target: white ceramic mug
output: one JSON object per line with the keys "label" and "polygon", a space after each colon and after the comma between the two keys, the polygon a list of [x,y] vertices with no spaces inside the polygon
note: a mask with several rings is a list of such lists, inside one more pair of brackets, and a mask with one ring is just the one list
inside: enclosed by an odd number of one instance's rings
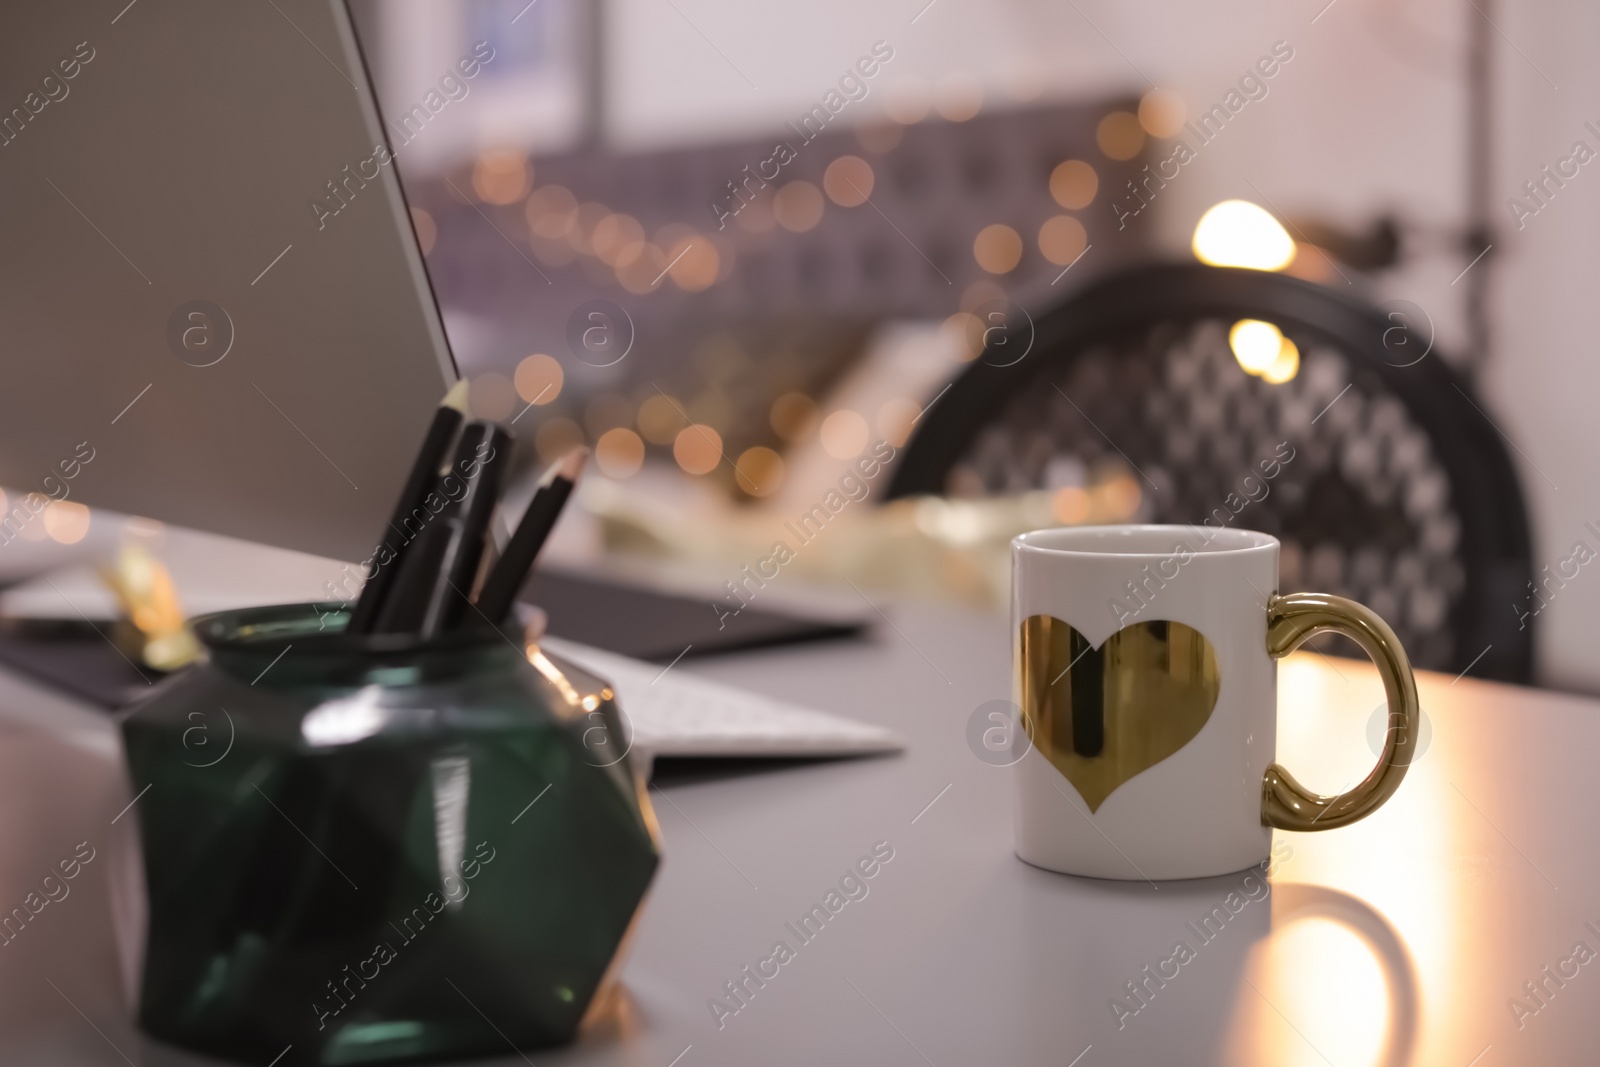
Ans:
{"label": "white ceramic mug", "polygon": [[[1176,526],[1102,526],[1047,529],[1014,538],[1012,620],[1017,703],[1032,746],[1017,765],[1016,852],[1022,860],[1055,871],[1114,879],[1167,879],[1209,876],[1246,869],[1268,858],[1271,829],[1318,830],[1347,825],[1376,810],[1397,788],[1409,765],[1418,704],[1410,665],[1392,631],[1374,612],[1349,600],[1317,593],[1277,594],[1279,541],[1249,530]],[[1345,633],[1372,655],[1383,677],[1391,715],[1384,752],[1372,774],[1348,792],[1329,798],[1308,792],[1275,762],[1276,660],[1324,630]]]}

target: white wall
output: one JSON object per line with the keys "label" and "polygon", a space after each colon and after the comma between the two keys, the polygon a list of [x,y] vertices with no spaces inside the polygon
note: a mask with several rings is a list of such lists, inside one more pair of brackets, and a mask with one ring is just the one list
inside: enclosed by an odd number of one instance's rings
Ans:
{"label": "white wall", "polygon": [[[1277,40],[1288,40],[1296,55],[1270,83],[1270,96],[1249,106],[1165,192],[1155,224],[1171,250],[1181,254],[1198,213],[1219,199],[1238,196],[1357,225],[1386,209],[1432,233],[1433,251],[1370,284],[1377,299],[1406,298],[1424,307],[1435,322],[1441,347],[1461,351],[1463,285],[1450,285],[1466,262],[1443,242],[1461,225],[1464,200],[1462,55],[1468,19],[1483,18],[1469,0],[1308,0],[1269,4],[1256,0],[1196,4],[1175,0],[938,0],[911,24],[926,0],[818,0],[804,5],[748,0],[614,0],[611,17],[611,132],[619,144],[644,145],[770,131],[820,98],[845,66],[881,38],[897,51],[864,109],[909,82],[932,86],[957,71],[975,76],[1002,105],[1016,85],[1037,82],[1048,96],[1143,89],[1147,78],[1183,94],[1193,112],[1210,106]],[[1507,211],[1497,216],[1496,350],[1479,383],[1492,417],[1523,453],[1516,458],[1534,516],[1536,567],[1566,557],[1579,538],[1600,551],[1600,537],[1582,526],[1600,518],[1600,468],[1594,461],[1594,397],[1600,378],[1591,341],[1600,216],[1599,161],[1584,171],[1519,233]],[[1571,3],[1524,3],[1494,5],[1498,204],[1581,137],[1600,151],[1600,138],[1581,127],[1590,118],[1600,127],[1600,73],[1588,53],[1600,30],[1600,9]],[[1600,662],[1590,634],[1600,633],[1600,566],[1583,570],[1538,617],[1540,677],[1546,684],[1600,691]]]}
{"label": "white wall", "polygon": [[[1600,276],[1600,160],[1588,165],[1518,232],[1508,209],[1500,218],[1500,280],[1494,307],[1500,327],[1496,354],[1482,384],[1503,429],[1528,457],[1518,462],[1535,511],[1536,567],[1570,556],[1575,540],[1600,551],[1600,536],[1583,528],[1588,521],[1600,526],[1600,465],[1597,460],[1595,395],[1600,386],[1600,365],[1596,361],[1596,281]],[[1600,11],[1588,4],[1521,4],[1495,20],[1527,58],[1504,45],[1497,56],[1502,74],[1499,159],[1495,179],[1500,204],[1581,139],[1600,152],[1600,138],[1582,128],[1590,120],[1600,129],[1600,72],[1588,46],[1600,31]],[[1600,566],[1590,564],[1538,616],[1541,677],[1546,684],[1600,691]],[[1558,88],[1554,88],[1529,64],[1536,64]]]}

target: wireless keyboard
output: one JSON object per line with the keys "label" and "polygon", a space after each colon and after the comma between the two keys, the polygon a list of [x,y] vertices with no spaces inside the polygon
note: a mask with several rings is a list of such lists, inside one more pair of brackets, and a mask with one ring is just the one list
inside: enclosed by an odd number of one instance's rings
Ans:
{"label": "wireless keyboard", "polygon": [[826,712],[801,707],[744,690],[699,678],[677,666],[667,668],[546,635],[539,643],[542,648],[610,682],[632,733],[633,752],[646,757],[814,757],[896,751],[904,749],[904,740],[892,731]]}

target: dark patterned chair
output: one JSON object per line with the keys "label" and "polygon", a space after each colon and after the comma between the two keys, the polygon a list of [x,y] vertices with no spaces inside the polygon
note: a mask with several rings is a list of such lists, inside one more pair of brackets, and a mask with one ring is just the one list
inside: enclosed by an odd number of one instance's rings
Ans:
{"label": "dark patterned chair", "polygon": [[[1531,580],[1530,536],[1521,487],[1506,448],[1471,389],[1430,346],[1429,327],[1415,315],[1387,314],[1344,293],[1284,275],[1187,264],[1138,268],[1093,285],[1036,319],[1027,357],[1015,360],[1025,319],[1013,313],[1006,347],[987,350],[922,419],[896,472],[889,496],[929,493],[987,495],[1057,487],[1062,475],[1107,462],[1131,466],[1142,492],[1140,521],[1171,523],[1227,522],[1268,532],[1283,540],[1281,588],[1327,591],[1368,603],[1394,627],[1417,666],[1517,682],[1532,680],[1532,631],[1516,613]],[[1228,328],[1243,318],[1269,320],[1300,348],[1300,371],[1280,385],[1244,371],[1229,348]],[[1242,478],[1253,473],[1259,496],[1262,460],[1273,458],[1284,441],[1295,451],[1256,501],[1245,501]]]}

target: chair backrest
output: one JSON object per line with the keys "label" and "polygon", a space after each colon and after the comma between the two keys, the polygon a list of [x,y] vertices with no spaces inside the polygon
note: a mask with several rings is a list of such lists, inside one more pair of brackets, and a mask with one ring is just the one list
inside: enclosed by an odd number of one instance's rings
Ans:
{"label": "chair backrest", "polygon": [[[1469,385],[1433,350],[1425,326],[1331,289],[1279,274],[1182,264],[1142,267],[1099,282],[1035,319],[1027,356],[1016,361],[1020,328],[980,357],[922,419],[897,469],[890,497],[922,493],[988,495],[1059,486],[1061,479],[1107,459],[1131,465],[1142,491],[1139,518],[1149,522],[1229,524],[1269,532],[1283,540],[1281,589],[1309,588],[1354,598],[1374,608],[1392,625],[1417,666],[1527,683],[1532,671],[1532,621],[1519,616],[1532,576],[1528,519],[1511,457]],[[1271,321],[1300,349],[1299,373],[1277,385],[1244,370],[1231,351],[1228,330],[1241,318]]]}

